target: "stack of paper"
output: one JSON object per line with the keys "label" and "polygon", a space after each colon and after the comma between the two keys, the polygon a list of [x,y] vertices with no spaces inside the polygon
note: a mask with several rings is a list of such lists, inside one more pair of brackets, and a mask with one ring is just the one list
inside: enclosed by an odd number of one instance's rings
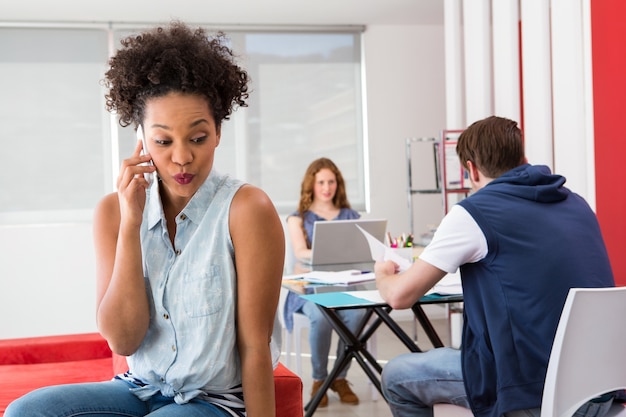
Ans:
{"label": "stack of paper", "polygon": [[347,285],[366,282],[375,280],[375,276],[373,272],[364,272],[357,270],[347,270],[343,271],[312,271],[300,276],[305,280],[312,283],[319,283],[333,285]]}

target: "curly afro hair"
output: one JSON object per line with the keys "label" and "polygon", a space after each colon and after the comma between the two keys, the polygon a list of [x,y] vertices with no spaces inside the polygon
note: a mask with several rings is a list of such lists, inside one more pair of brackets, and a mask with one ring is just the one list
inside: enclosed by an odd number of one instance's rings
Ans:
{"label": "curly afro hair", "polygon": [[158,27],[141,34],[128,37],[121,41],[122,47],[109,61],[109,68],[103,81],[104,85],[109,91],[105,96],[107,111],[118,113],[120,125],[124,127],[133,123],[138,126],[143,121],[146,101],[155,97],[161,97],[171,92],[178,92],[206,97],[216,123],[219,127],[224,119],[228,119],[235,106],[245,107],[248,96],[248,74],[235,63],[232,50],[225,45],[225,34],[219,31],[212,39],[208,37],[205,30],[201,28],[193,30],[181,22],[175,21],[167,27]]}

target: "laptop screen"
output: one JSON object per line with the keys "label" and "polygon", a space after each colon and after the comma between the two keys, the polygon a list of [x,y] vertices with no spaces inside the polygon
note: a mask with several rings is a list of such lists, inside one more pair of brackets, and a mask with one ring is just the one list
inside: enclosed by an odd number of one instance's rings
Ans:
{"label": "laptop screen", "polygon": [[373,262],[367,240],[356,226],[357,224],[383,243],[387,225],[387,219],[355,219],[349,220],[318,221],[314,223],[312,245],[311,265],[341,264]]}

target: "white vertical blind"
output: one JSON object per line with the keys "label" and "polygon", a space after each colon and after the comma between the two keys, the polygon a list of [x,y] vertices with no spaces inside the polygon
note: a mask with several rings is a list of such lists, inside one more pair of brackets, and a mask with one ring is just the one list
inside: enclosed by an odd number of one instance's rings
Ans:
{"label": "white vertical blind", "polygon": [[465,71],[466,109],[466,119],[468,124],[493,114],[492,65],[490,4],[488,0],[464,0],[463,5],[464,49]]}
{"label": "white vertical blind", "polygon": [[[595,208],[595,181],[592,80],[591,55],[590,0],[491,0],[490,4],[483,0],[463,0],[461,21],[455,19],[459,9],[457,0],[445,0],[446,45],[446,49],[447,115],[451,124],[462,99],[456,91],[457,85],[454,75],[459,71],[464,75],[466,125],[492,114],[507,117],[519,122],[524,132],[526,154],[530,163],[547,165],[555,172],[566,176],[568,186],[585,197],[591,206]],[[452,41],[460,28],[462,39],[460,44]],[[464,61],[460,64],[454,57],[464,53]]]}
{"label": "white vertical blind", "polygon": [[493,66],[494,114],[517,121],[521,121],[520,104],[520,96],[521,92],[520,81],[519,38],[519,11],[518,0],[492,0],[493,44]]}
{"label": "white vertical blind", "polygon": [[548,1],[526,0],[520,0],[520,5],[522,45],[523,100],[524,104],[523,111],[524,119],[523,123],[525,138],[526,153],[530,163],[547,165],[553,168],[552,121],[552,103],[550,33],[550,7]]}
{"label": "white vertical blind", "polygon": [[587,184],[586,191],[579,190],[579,193],[585,195],[587,201],[595,211],[596,205],[595,158],[594,141],[595,143],[594,129],[593,76],[592,59],[591,36],[591,0],[581,0],[582,13],[583,51],[583,66],[579,69],[584,72],[584,99],[585,113],[584,117],[585,121],[585,146],[578,152],[584,152],[587,156],[587,164],[586,168]]}
{"label": "white vertical blind", "polygon": [[446,108],[446,129],[451,130],[463,129],[466,125],[464,106],[463,64],[462,23],[462,13],[461,0],[444,0],[444,24],[445,60]]}
{"label": "white vertical blind", "polygon": [[[552,0],[551,5],[552,14],[551,24],[553,87],[553,118],[555,170],[565,176],[568,181],[568,186],[583,193],[588,187],[588,167],[590,163],[593,167],[593,147],[589,153],[586,144],[587,132],[586,103],[592,99],[586,95],[585,82],[583,15],[581,0]],[[570,152],[570,150],[587,150],[587,152]]]}

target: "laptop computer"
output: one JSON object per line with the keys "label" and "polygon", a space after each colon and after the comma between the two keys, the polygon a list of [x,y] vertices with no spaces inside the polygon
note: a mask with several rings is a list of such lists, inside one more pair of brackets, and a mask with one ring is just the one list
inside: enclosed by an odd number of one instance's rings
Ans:
{"label": "laptop computer", "polygon": [[357,224],[383,243],[387,226],[387,219],[353,219],[348,220],[318,221],[314,223],[311,260],[306,262],[315,267],[326,265],[365,264],[373,264],[370,248],[365,237],[356,226]]}

